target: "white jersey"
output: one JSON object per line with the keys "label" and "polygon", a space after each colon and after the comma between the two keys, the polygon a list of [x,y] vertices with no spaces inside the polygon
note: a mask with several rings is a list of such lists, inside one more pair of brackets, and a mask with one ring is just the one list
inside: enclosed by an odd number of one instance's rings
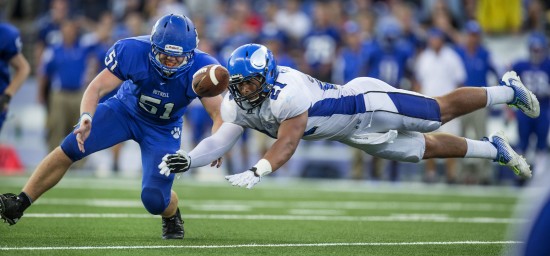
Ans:
{"label": "white jersey", "polygon": [[230,93],[225,96],[222,106],[222,117],[224,121],[233,123],[265,133],[271,137],[276,138],[281,122],[309,111],[309,116],[305,133],[302,139],[332,139],[339,136],[351,126],[356,125],[352,123],[353,115],[340,115],[332,112],[326,107],[331,103],[330,99],[337,99],[346,96],[354,96],[355,92],[342,86],[325,83],[319,81],[306,74],[290,68],[279,66],[279,73],[276,83],[270,95],[260,106],[249,111],[241,109],[231,98]]}
{"label": "white jersey", "polygon": [[221,111],[223,120],[240,126],[257,130],[277,139],[279,127],[283,121],[299,115],[307,111],[308,115],[307,125],[302,138],[306,140],[335,140],[360,149],[371,155],[400,161],[417,162],[422,159],[425,147],[423,132],[432,132],[441,126],[440,107],[435,99],[413,92],[397,89],[378,79],[363,77],[357,78],[342,86],[321,82],[311,76],[290,68],[278,66],[279,74],[273,89],[268,98],[259,106],[249,111],[241,109],[232,98],[230,94],[226,95],[222,104]]}
{"label": "white jersey", "polygon": [[[358,131],[377,132],[386,132],[394,127],[377,127],[373,122],[386,123],[381,120],[373,119],[372,112],[379,111],[398,113],[398,110],[385,92],[398,90],[377,79],[371,78],[358,78],[344,86],[321,82],[304,73],[288,67],[279,66],[279,74],[272,92],[269,97],[260,106],[249,111],[241,109],[232,99],[229,93],[225,96],[222,106],[222,117],[225,122],[230,122],[245,127],[257,130],[276,139],[280,123],[308,111],[308,122],[302,138],[306,140],[318,140],[323,139],[343,141]],[[415,94],[410,91],[406,94]],[[373,95],[368,95],[370,91]]]}

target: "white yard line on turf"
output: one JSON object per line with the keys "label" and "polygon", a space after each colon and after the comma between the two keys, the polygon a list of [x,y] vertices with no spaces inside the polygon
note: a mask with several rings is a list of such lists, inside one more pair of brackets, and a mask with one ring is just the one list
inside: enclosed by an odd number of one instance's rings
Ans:
{"label": "white yard line on turf", "polygon": [[[458,186],[450,187],[443,184],[427,185],[422,183],[406,182],[401,182],[397,183],[387,182],[355,181],[341,179],[335,180],[312,180],[306,179],[273,177],[262,182],[261,186],[255,187],[256,193],[268,192],[266,194],[272,194],[272,190],[280,191],[280,193],[301,194],[333,193],[404,194],[409,195],[432,196],[440,197],[445,195],[459,197],[513,198],[516,198],[521,189],[514,187],[484,186]],[[83,178],[74,176],[66,176],[55,188],[78,189],[103,189],[137,191],[141,190],[140,179],[114,177],[107,179],[100,179],[88,177]],[[206,188],[222,188],[234,189],[222,178],[216,182],[212,182],[196,180],[190,177],[174,182],[175,186],[195,187]],[[27,177],[10,177],[10,186],[14,185],[21,186],[25,184]]]}
{"label": "white yard line on turf", "polygon": [[[427,222],[450,223],[475,223],[500,224],[521,223],[525,221],[521,219],[507,218],[471,217],[451,217],[444,215],[436,215],[430,214],[426,215],[418,214],[404,214],[385,216],[320,216],[310,215],[306,216],[290,215],[240,215],[218,214],[185,214],[183,219],[207,219],[230,220],[264,220],[297,221],[326,221],[381,222]],[[25,215],[25,218],[158,218],[158,216],[143,214],[124,214],[106,213],[102,214],[90,213],[79,214],[73,213],[30,213]]]}
{"label": "white yard line on turf", "polygon": [[45,250],[81,250],[124,249],[206,249],[231,248],[269,247],[318,247],[341,246],[407,246],[430,245],[469,245],[518,244],[523,243],[519,241],[450,241],[446,242],[390,242],[386,243],[382,242],[366,243],[324,243],[302,244],[255,244],[221,245],[183,245],[179,246],[175,245],[145,246],[81,246],[59,247],[0,247],[0,251],[22,251]]}
{"label": "white yard line on turf", "polygon": [[[274,201],[258,200],[185,200],[183,207],[188,207],[193,210],[202,211],[247,211],[253,208],[285,208],[308,209],[324,209],[331,210],[335,209],[354,210],[409,210],[432,211],[470,211],[493,212],[509,212],[513,210],[513,204],[483,203],[440,202],[432,202],[410,201],[406,202],[398,201],[385,201],[381,202],[377,201],[282,201],[278,200]],[[139,200],[105,199],[78,199],[56,198],[43,198],[36,202],[36,204],[45,205],[66,205],[104,207],[131,208],[142,208],[144,204]]]}

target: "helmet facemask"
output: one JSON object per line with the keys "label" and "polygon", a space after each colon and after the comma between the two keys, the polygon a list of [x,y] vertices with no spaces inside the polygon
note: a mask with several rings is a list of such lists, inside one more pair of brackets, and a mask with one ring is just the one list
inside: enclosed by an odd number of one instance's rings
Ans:
{"label": "helmet facemask", "polygon": [[[235,49],[229,58],[227,67],[230,74],[229,91],[232,97],[240,108],[244,110],[250,110],[261,105],[269,96],[278,76],[278,72],[276,62],[271,51],[262,45],[256,44],[246,44]],[[256,87],[252,88],[253,84]]]}
{"label": "helmet facemask", "polygon": [[[230,79],[229,90],[235,101],[240,108],[245,110],[249,110],[257,107],[261,105],[264,100],[268,97],[272,89],[272,85],[268,84],[264,76],[257,74],[259,75],[244,77],[241,75],[233,75]],[[244,83],[251,83],[256,85],[256,89],[244,96],[239,87]]]}
{"label": "helmet facemask", "polygon": [[[151,62],[159,74],[165,79],[174,79],[182,74],[192,66],[194,58],[194,52],[198,44],[198,35],[193,23],[185,16],[173,14],[169,14],[160,18],[153,27],[150,40],[152,47],[149,56]],[[175,61],[171,58],[176,58],[176,65],[165,65]]]}
{"label": "helmet facemask", "polygon": [[[151,60],[156,67],[159,72],[162,72],[163,77],[169,79],[177,77],[178,75],[175,76],[173,75],[179,72],[184,71],[190,67],[193,63],[194,51],[187,52],[181,53],[170,53],[161,49],[155,45],[153,45],[150,57]],[[169,66],[165,65],[166,58],[171,57],[178,59],[182,57],[181,63],[174,66]],[[176,61],[179,62],[179,60]]]}

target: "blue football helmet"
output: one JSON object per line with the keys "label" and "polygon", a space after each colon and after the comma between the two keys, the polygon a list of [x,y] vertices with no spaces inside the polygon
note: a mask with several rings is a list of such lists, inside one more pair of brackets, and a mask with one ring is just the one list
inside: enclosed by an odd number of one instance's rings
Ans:
{"label": "blue football helmet", "polygon": [[[249,110],[258,106],[269,96],[277,78],[278,74],[276,61],[271,51],[263,45],[257,44],[246,44],[233,51],[228,61],[227,68],[230,74],[229,91],[239,107],[245,110]],[[245,96],[239,90],[239,84],[252,79],[258,80],[260,85],[257,90]]]}
{"label": "blue football helmet", "polygon": [[[150,39],[152,45],[152,49],[150,55],[150,60],[155,68],[164,79],[174,79],[180,75],[192,65],[194,56],[194,51],[198,44],[198,35],[195,27],[191,20],[185,16],[174,14],[170,14],[162,17],[157,21],[153,27]],[[183,57],[183,61],[179,65],[172,67],[164,65],[159,58],[161,54],[179,58]]]}

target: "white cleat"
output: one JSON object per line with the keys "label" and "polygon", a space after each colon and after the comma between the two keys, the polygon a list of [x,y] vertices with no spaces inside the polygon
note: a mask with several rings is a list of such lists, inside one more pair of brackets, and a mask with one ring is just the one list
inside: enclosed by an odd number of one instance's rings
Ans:
{"label": "white cleat", "polygon": [[515,71],[507,71],[503,76],[501,81],[501,85],[511,87],[514,91],[514,100],[508,103],[508,105],[516,107],[522,111],[523,113],[532,118],[537,118],[540,114],[540,105],[538,100],[534,94],[521,82],[520,78]]}
{"label": "white cleat", "polygon": [[497,158],[493,160],[502,165],[506,165],[510,167],[514,171],[517,176],[529,178],[533,175],[532,174],[529,164],[527,164],[525,158],[513,150],[508,141],[503,131],[499,131],[489,136],[491,137],[485,139],[489,141],[496,147],[497,151]]}

